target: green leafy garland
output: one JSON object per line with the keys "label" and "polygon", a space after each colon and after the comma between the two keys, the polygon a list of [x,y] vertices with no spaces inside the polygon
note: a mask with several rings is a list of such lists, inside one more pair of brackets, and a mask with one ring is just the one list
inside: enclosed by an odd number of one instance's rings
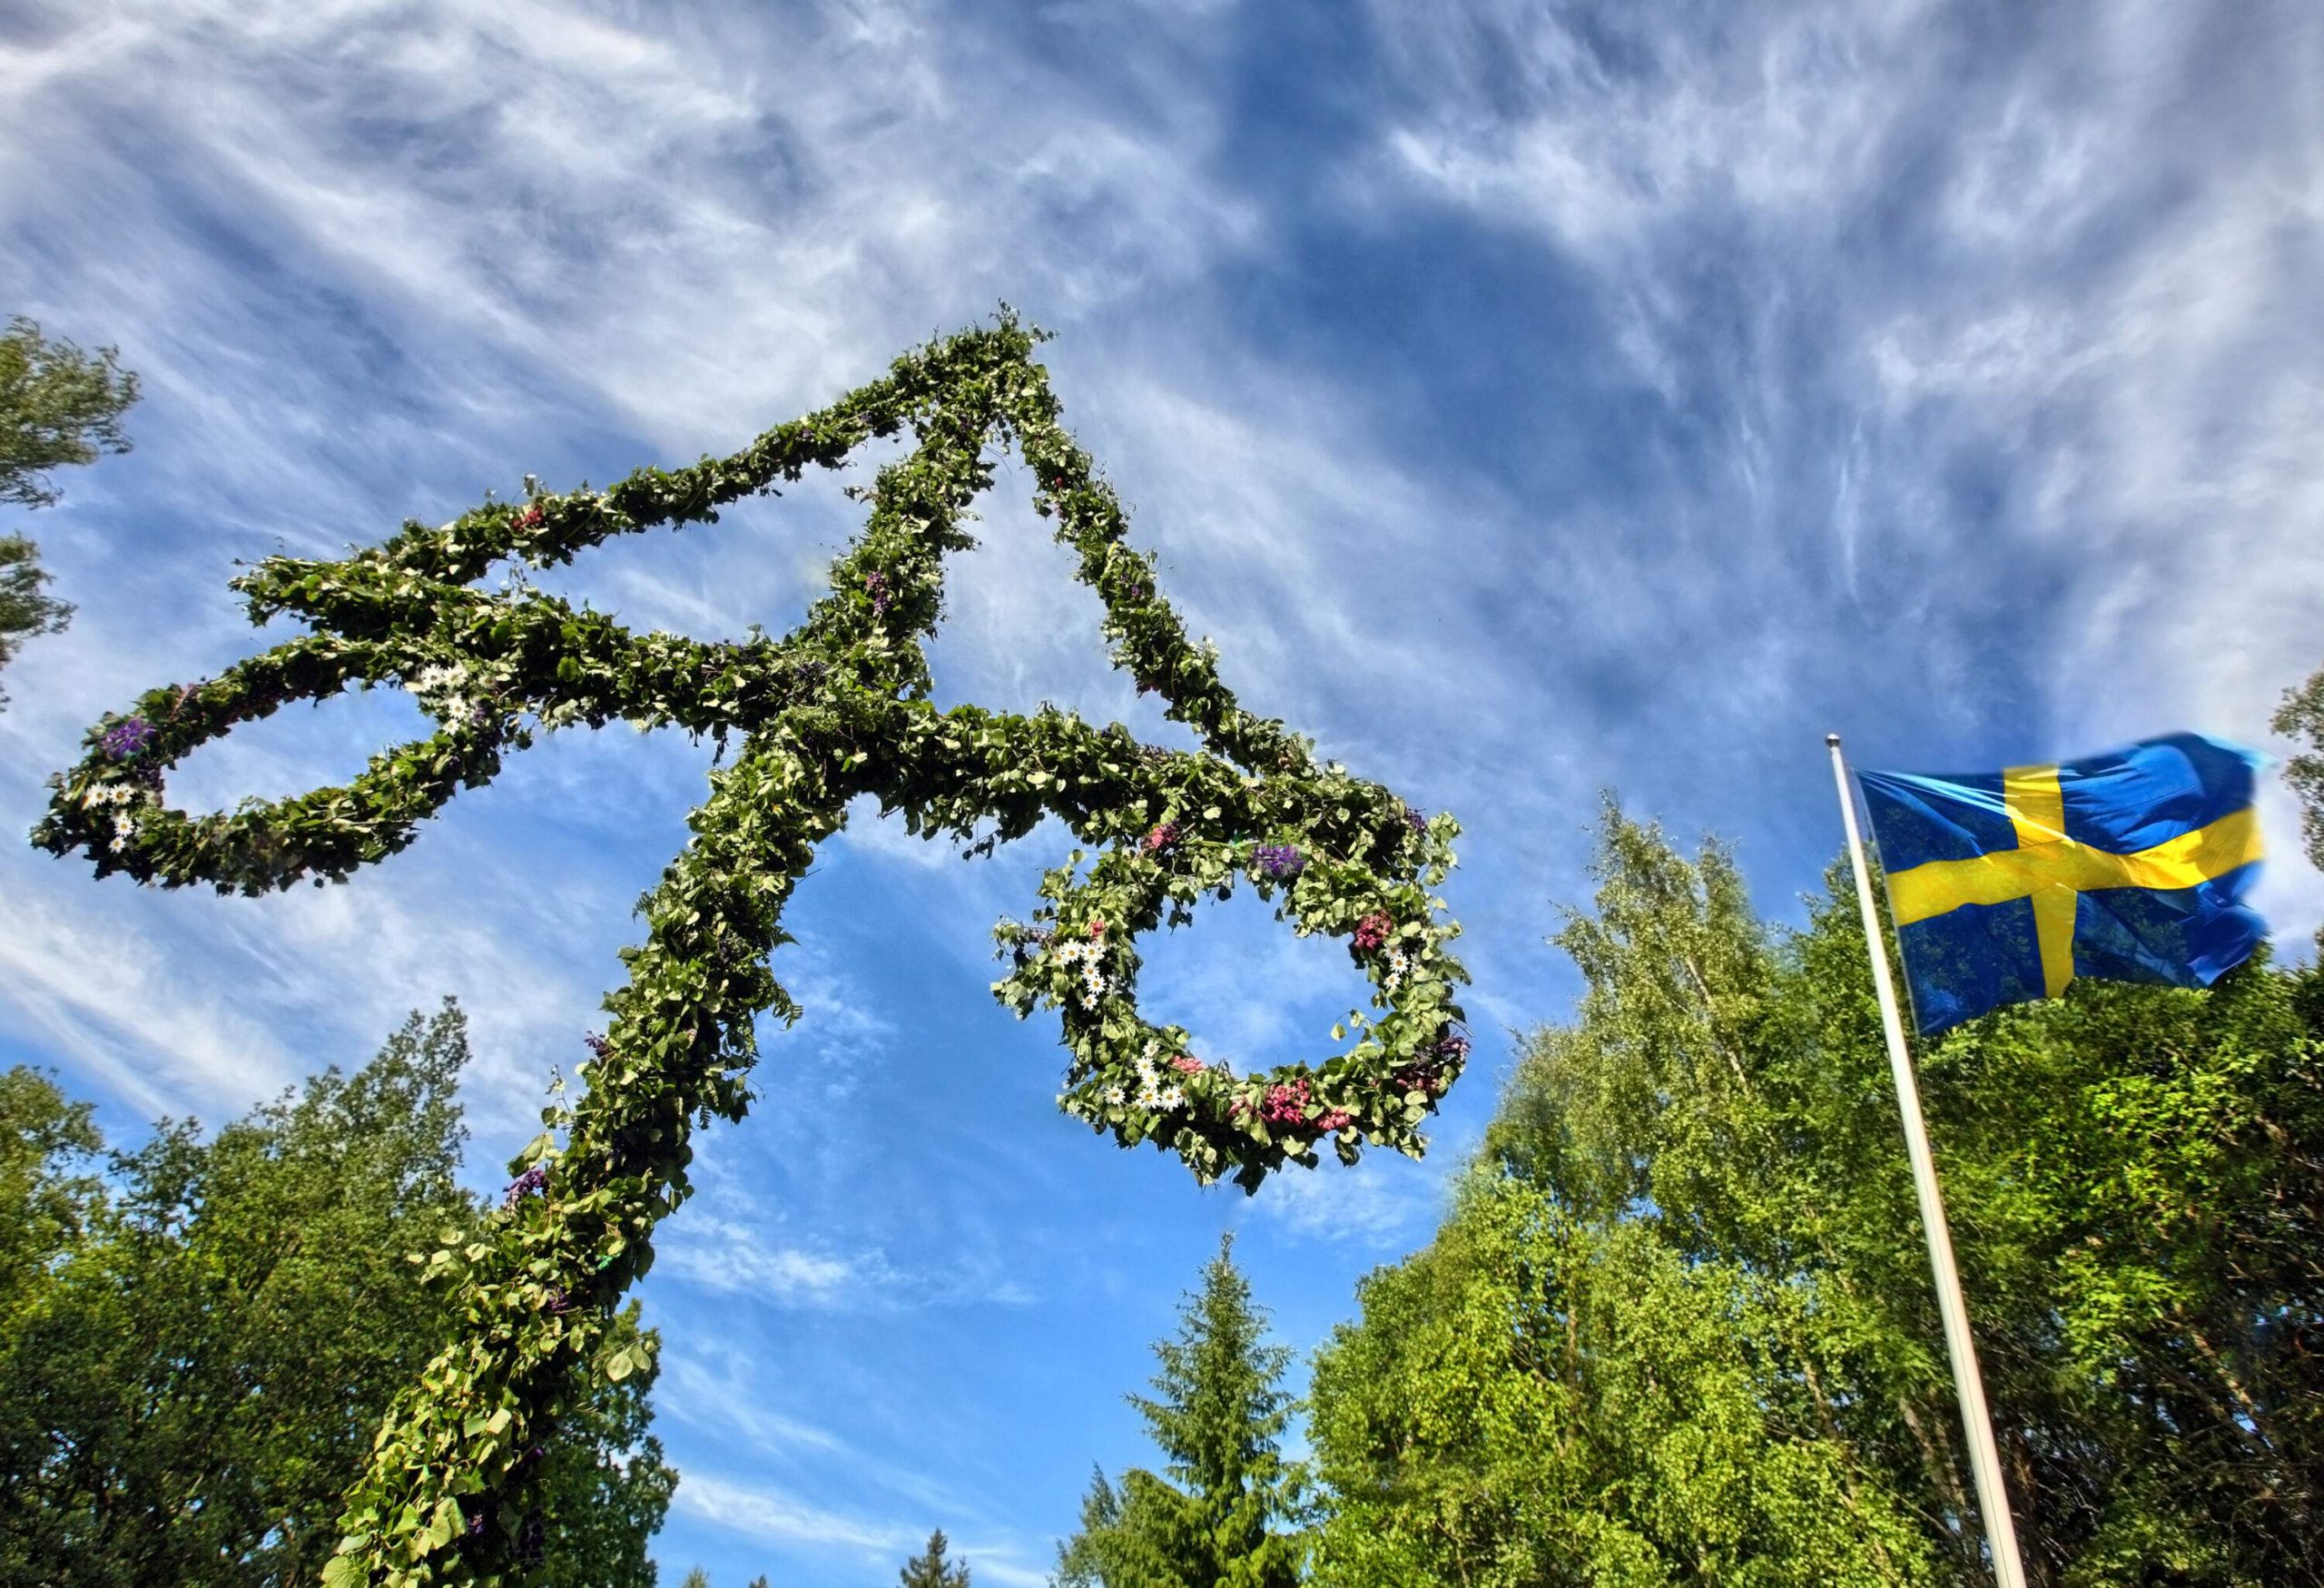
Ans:
{"label": "green leafy garland", "polygon": [[[736,454],[672,471],[645,468],[610,488],[493,502],[332,563],[271,557],[237,579],[255,621],[294,613],[312,630],[202,683],[153,691],[90,733],[87,758],[62,777],[34,843],[146,883],[250,893],[338,879],[396,852],[459,788],[483,784],[539,730],[615,720],[742,739],[644,910],[650,928],[586,1063],[582,1100],[552,1104],[487,1239],[430,1253],[425,1268],[463,1297],[465,1329],[389,1410],[349,1506],[330,1584],[514,1583],[537,1554],[527,1488],[577,1371],[623,1377],[644,1365],[604,1345],[614,1304],[651,1263],[653,1228],[687,1196],[692,1125],[745,1113],[758,1015],[800,1013],[766,966],[786,900],[856,795],[870,794],[915,832],[990,850],[1054,814],[1097,851],[1047,874],[1032,921],[997,929],[1009,968],[994,991],[1019,1014],[1057,1008],[1070,1057],[1060,1106],[1106,1135],[1177,1153],[1205,1183],[1227,1174],[1249,1190],[1286,1161],[1313,1166],[1324,1140],[1347,1163],[1368,1143],[1418,1155],[1421,1121],[1457,1076],[1466,1051],[1440,886],[1458,827],[1313,756],[1306,742],[1241,708],[1157,589],[1152,559],[1125,544],[1125,510],[1063,428],[1031,331],[1005,313],[994,325],[939,340],[818,414],[773,428]],[[959,521],[1011,440],[1037,478],[1036,501],[1104,602],[1113,658],[1200,736],[1207,753],[1171,752],[1049,707],[1027,715],[931,705],[923,644],[940,620],[943,554],[973,544]],[[514,581],[497,592],[474,587],[500,560],[555,566],[613,535],[696,520],[907,429],[918,448],[877,474],[868,523],[799,629],[725,645],[643,634]],[[1374,993],[1344,1053],[1246,1075],[1191,1055],[1187,1032],[1139,1015],[1137,937],[1246,881],[1302,933],[1345,938]],[[349,785],[196,817],[164,804],[162,774],[194,747],[284,705],[394,681],[415,692],[438,731],[378,755]]]}

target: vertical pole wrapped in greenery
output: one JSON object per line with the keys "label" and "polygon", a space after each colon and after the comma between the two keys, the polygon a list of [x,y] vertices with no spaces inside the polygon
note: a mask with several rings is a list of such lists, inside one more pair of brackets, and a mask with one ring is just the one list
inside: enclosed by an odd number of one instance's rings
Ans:
{"label": "vertical pole wrapped in greenery", "polygon": [[[822,411],[771,429],[735,454],[673,471],[645,468],[609,488],[487,503],[435,529],[419,525],[336,563],[271,557],[238,579],[255,621],[290,613],[311,631],[198,684],[156,690],[90,732],[87,758],[62,777],[35,842],[146,883],[250,893],[338,879],[398,851],[458,790],[484,784],[539,731],[615,720],[741,739],[645,910],[649,929],[585,1069],[586,1094],[550,1118],[487,1237],[430,1253],[428,1270],[459,1295],[464,1328],[392,1407],[350,1502],[333,1584],[517,1582],[535,1548],[534,1474],[582,1373],[620,1379],[645,1365],[606,1342],[615,1300],[651,1263],[653,1229],[684,1199],[694,1124],[745,1112],[757,1016],[799,1012],[767,967],[785,902],[855,797],[870,794],[917,833],[992,847],[1055,815],[1093,849],[1046,875],[1033,920],[997,930],[1010,968],[994,990],[1018,1013],[1055,1007],[1070,1057],[1059,1105],[1105,1135],[1176,1153],[1205,1181],[1229,1175],[1248,1189],[1286,1161],[1313,1166],[1324,1141],[1346,1162],[1368,1144],[1418,1153],[1421,1122],[1457,1075],[1466,1050],[1439,886],[1458,827],[1314,756],[1307,742],[1242,708],[1158,590],[1153,559],[1127,544],[1124,508],[1064,429],[1030,331],[1005,314],[995,324],[935,342]],[[1012,444],[1037,481],[1036,501],[1104,604],[1114,659],[1200,737],[1201,752],[1171,752],[1049,707],[1027,715],[932,705],[923,646],[940,619],[944,553],[970,546],[960,515],[991,479],[991,453]],[[478,587],[496,564],[556,565],[614,535],[697,520],[903,431],[918,444],[876,476],[866,529],[833,566],[831,590],[790,635],[717,644],[645,633],[527,587]],[[1137,1003],[1138,936],[1247,883],[1300,932],[1344,938],[1373,991],[1344,1052],[1247,1074],[1195,1054],[1182,1028],[1147,1021]],[[430,737],[381,753],[349,785],[196,817],[165,804],[163,774],[195,746],[286,704],[395,681],[412,690],[438,725]]]}

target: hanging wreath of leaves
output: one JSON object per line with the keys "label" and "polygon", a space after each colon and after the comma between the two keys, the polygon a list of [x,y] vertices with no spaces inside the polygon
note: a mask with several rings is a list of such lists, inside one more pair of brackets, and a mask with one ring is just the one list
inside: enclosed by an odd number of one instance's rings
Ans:
{"label": "hanging wreath of leaves", "polygon": [[[1204,1182],[1229,1176],[1249,1190],[1287,1161],[1313,1167],[1324,1142],[1348,1163],[1368,1144],[1419,1154],[1422,1120],[1458,1075],[1467,1050],[1440,886],[1458,827],[1313,756],[1307,742],[1241,707],[1158,589],[1152,557],[1129,547],[1120,501],[1065,430],[1031,330],[1005,311],[996,323],[934,342],[828,408],[684,469],[642,469],[614,486],[486,505],[332,562],[271,557],[236,579],[255,623],[290,613],[310,631],[199,684],[154,690],[90,732],[86,758],[61,777],[34,843],[146,883],[250,894],[347,876],[399,850],[458,789],[484,784],[540,731],[619,720],[741,740],[688,822],[694,835],[644,904],[647,925],[569,1107],[558,1092],[486,1238],[414,1258],[458,1294],[463,1329],[387,1413],[325,1580],[333,1585],[521,1582],[540,1529],[530,1521],[531,1473],[577,1372],[621,1378],[644,1365],[604,1344],[616,1299],[650,1266],[654,1228],[685,1198],[694,1123],[744,1115],[759,1015],[801,1012],[767,968],[784,903],[854,797],[869,794],[914,832],[989,852],[1054,815],[1089,847],[1045,877],[1032,919],[996,930],[1008,969],[994,991],[1018,1013],[1056,1008],[1070,1057],[1059,1106],[1119,1142],[1177,1153]],[[972,544],[960,520],[1011,444],[1037,479],[1035,501],[1101,599],[1113,659],[1200,738],[1202,752],[1171,752],[1049,707],[1026,715],[931,705],[924,645],[940,621],[943,555]],[[866,528],[832,568],[832,589],[790,635],[721,644],[644,633],[527,587],[477,587],[496,564],[559,565],[612,536],[699,520],[902,431],[918,445],[876,475]],[[1139,1013],[1137,940],[1241,886],[1254,887],[1297,932],[1343,938],[1373,990],[1341,1052],[1244,1075],[1193,1054],[1187,1032]],[[196,816],[166,803],[164,774],[194,748],[287,704],[392,683],[412,690],[437,729],[379,755],[348,785]]]}

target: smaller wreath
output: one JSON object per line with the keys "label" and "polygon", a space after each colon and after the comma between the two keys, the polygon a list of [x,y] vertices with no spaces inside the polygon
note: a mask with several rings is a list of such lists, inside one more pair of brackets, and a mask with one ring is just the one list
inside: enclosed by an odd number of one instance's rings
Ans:
{"label": "smaller wreath", "polygon": [[[1044,906],[1030,923],[1004,922],[996,934],[1014,964],[994,991],[1021,1015],[1044,1003],[1058,1010],[1071,1062],[1059,1106],[1127,1147],[1147,1142],[1178,1155],[1205,1183],[1228,1172],[1248,1189],[1287,1161],[1312,1167],[1326,1139],[1342,1162],[1353,1165],[1366,1144],[1417,1153],[1422,1120],[1460,1073],[1470,1044],[1452,998],[1462,970],[1440,947],[1457,932],[1425,889],[1440,883],[1456,827],[1447,816],[1431,824],[1407,809],[1394,849],[1405,865],[1383,866],[1376,855],[1361,862],[1313,847],[1306,827],[1284,825],[1263,836],[1220,827],[1215,805],[1194,817],[1172,810],[1140,839],[1108,849],[1081,877],[1082,853],[1043,879]],[[1187,925],[1199,898],[1224,900],[1246,879],[1299,934],[1340,937],[1371,985],[1372,1013],[1355,1011],[1332,1034],[1351,1043],[1338,1055],[1238,1075],[1228,1060],[1198,1058],[1184,1028],[1148,1022],[1137,1008],[1138,937],[1160,924]]]}

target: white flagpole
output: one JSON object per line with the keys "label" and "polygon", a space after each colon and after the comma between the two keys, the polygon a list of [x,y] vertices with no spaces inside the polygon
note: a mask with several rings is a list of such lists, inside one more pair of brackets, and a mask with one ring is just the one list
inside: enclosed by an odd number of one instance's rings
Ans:
{"label": "white flagpole", "polygon": [[1975,1490],[1989,1544],[1997,1588],[2024,1588],[2025,1582],[1970,1327],[1878,917],[1839,735],[1827,735],[1845,825],[1888,1052],[1952,1368],[1969,1449]]}

